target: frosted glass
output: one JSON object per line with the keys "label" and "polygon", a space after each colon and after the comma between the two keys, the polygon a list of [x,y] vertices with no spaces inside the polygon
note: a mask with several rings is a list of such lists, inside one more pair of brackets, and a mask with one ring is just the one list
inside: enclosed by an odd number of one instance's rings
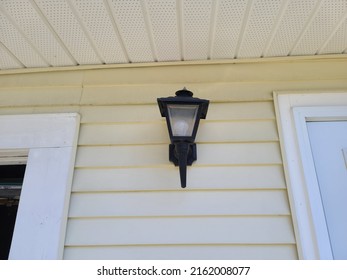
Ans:
{"label": "frosted glass", "polygon": [[185,136],[189,137],[192,136],[193,131],[195,122],[197,115],[199,105],[170,105],[169,103],[168,107],[168,111],[172,133],[173,136]]}

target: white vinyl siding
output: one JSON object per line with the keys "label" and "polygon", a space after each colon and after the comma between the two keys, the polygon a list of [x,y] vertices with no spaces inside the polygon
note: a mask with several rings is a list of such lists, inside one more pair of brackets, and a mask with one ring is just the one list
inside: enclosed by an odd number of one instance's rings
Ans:
{"label": "white vinyl siding", "polygon": [[[66,259],[95,257],[116,259],[135,258],[187,258],[184,252],[192,250],[188,258],[236,258],[271,258],[289,259],[296,258],[296,250],[278,140],[273,103],[269,100],[252,100],[240,102],[211,103],[207,119],[201,122],[197,136],[198,150],[198,159],[188,170],[188,187],[184,190],[180,189],[178,171],[168,160],[168,146],[169,140],[165,120],[161,118],[156,104],[151,104],[83,106],[81,110],[82,120],[70,212],[70,217],[65,255]],[[158,248],[167,251],[168,256],[164,257]],[[106,256],[101,254],[104,247]],[[134,253],[137,247],[140,253]]]}
{"label": "white vinyl siding", "polygon": [[[281,156],[272,94],[273,90],[281,90],[330,88],[338,90],[347,86],[346,60],[327,60],[255,63],[138,67],[66,71],[61,71],[0,75],[0,111],[1,115],[64,112],[77,112],[82,116],[69,213],[64,258],[71,259],[294,259],[298,257]],[[206,120],[201,121],[197,137],[198,160],[188,169],[187,189],[180,189],[178,169],[168,161],[168,149],[169,139],[164,119],[160,115],[155,98],[172,95],[185,86],[197,97],[211,100]]]}
{"label": "white vinyl siding", "polygon": [[[136,191],[151,190],[161,190],[165,187],[174,191],[179,184],[179,176],[176,175],[178,171],[175,167],[168,164],[166,167],[156,167],[136,168],[132,167],[114,168],[76,168],[75,173],[73,191],[77,192],[82,191],[117,191],[132,190]],[[240,166],[202,166],[198,167],[193,165],[189,170],[189,189],[208,189],[212,188],[223,189],[286,189],[283,173],[283,169],[281,165],[268,165],[260,166],[256,165]],[[126,182],[126,184],[116,183],[117,182]],[[150,179],[155,177],[155,180]]]}
{"label": "white vinyl siding", "polygon": [[173,260],[177,260],[178,256],[182,256],[186,259],[217,260],[224,259],[228,260],[233,259],[258,259],[262,260],[266,259],[273,260],[274,258],[279,259],[296,259],[297,255],[295,247],[292,244],[288,245],[279,244],[281,245],[272,244],[270,247],[269,244],[262,245],[250,244],[245,245],[229,244],[205,245],[206,244],[190,245],[182,245],[178,244],[170,245],[161,245],[149,246],[136,244],[138,245],[118,246],[87,246],[67,247],[65,250],[65,255],[70,259],[114,259],[115,255],[120,255],[124,259],[143,259],[154,260],[158,259]]}
{"label": "white vinyl siding", "polygon": [[[118,193],[110,191],[95,193],[86,192],[82,193],[74,193],[71,199],[70,218],[94,217],[147,217],[154,216],[158,217],[189,216],[206,215],[210,216],[219,215],[223,216],[232,215],[265,215],[290,215],[285,190],[275,190],[271,191],[263,190],[254,191],[232,190],[222,190],[210,192],[207,197],[205,190],[186,192],[179,191],[161,192],[122,192]],[[156,200],[155,207],[152,202]]]}
{"label": "white vinyl siding", "polygon": [[289,244],[294,242],[289,217],[222,217],[224,216],[216,217],[197,216],[156,217],[153,215],[149,217],[113,218],[104,218],[102,217],[85,219],[71,219],[69,226],[69,235],[67,236],[66,245],[71,246],[88,246],[92,245],[97,246],[138,244],[145,245],[168,244],[172,245],[177,244],[253,244],[276,243]]}

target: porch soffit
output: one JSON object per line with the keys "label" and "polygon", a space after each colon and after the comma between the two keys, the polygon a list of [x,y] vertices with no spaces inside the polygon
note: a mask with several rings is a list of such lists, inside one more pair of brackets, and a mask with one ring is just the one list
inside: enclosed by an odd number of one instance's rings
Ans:
{"label": "porch soffit", "polygon": [[254,0],[97,0],[0,0],[0,69],[44,68],[74,66],[103,65],[189,61],[241,60],[280,57],[309,56],[347,53],[347,0],[276,0],[272,1]]}

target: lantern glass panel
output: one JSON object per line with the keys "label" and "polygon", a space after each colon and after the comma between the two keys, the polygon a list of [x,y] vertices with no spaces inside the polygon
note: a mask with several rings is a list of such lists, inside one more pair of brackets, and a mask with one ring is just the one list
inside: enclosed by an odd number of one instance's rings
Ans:
{"label": "lantern glass panel", "polygon": [[199,105],[186,105],[168,104],[167,109],[168,107],[168,112],[169,116],[170,124],[173,136],[182,136],[191,137],[193,133],[194,127],[196,121]]}

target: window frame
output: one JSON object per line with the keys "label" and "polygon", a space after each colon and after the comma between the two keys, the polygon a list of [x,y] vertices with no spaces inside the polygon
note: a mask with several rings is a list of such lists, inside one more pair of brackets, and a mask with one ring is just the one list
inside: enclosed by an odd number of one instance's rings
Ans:
{"label": "window frame", "polygon": [[2,135],[0,139],[0,150],[13,152],[27,150],[28,154],[27,164],[18,210],[17,217],[10,250],[9,259],[62,259],[64,246],[68,210],[77,144],[80,120],[79,113],[62,113],[60,114],[44,114],[10,115],[0,116],[0,130]]}
{"label": "window frame", "polygon": [[282,153],[285,174],[297,243],[299,259],[333,259],[332,251],[320,193],[310,145],[306,122],[311,121],[347,120],[347,92],[274,92],[274,99]]}

